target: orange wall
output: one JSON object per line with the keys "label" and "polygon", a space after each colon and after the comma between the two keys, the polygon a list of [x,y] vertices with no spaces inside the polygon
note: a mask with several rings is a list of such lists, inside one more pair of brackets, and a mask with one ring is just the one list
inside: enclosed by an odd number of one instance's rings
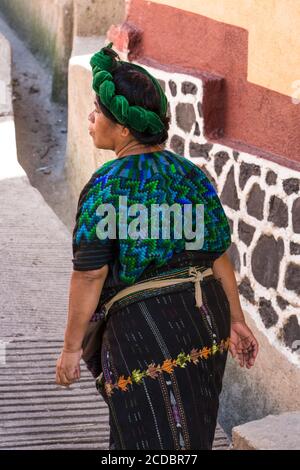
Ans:
{"label": "orange wall", "polygon": [[[178,0],[131,0],[127,6],[127,17],[120,35],[134,30],[134,39],[129,47],[132,58],[145,63],[151,61],[169,69],[195,75],[202,72],[208,72],[225,78],[225,122],[223,143],[233,147],[244,146],[243,150],[272,159],[284,165],[300,169],[300,104],[296,104],[291,97],[291,81],[300,77],[300,61],[296,59],[300,49],[300,36],[295,28],[300,20],[300,2],[272,0],[246,1],[234,0],[191,0],[182,2],[180,9]],[[284,11],[291,20],[290,28],[287,20],[280,19]],[[114,33],[115,45],[119,41]],[[291,9],[298,2],[299,8]],[[293,19],[293,12],[297,18]],[[276,42],[273,36],[277,36]]]}
{"label": "orange wall", "polygon": [[295,96],[295,86],[298,90],[297,94],[300,99],[300,84],[294,83],[300,79],[300,2],[296,0],[179,0],[152,0],[152,3],[171,6],[189,12],[202,15],[215,20],[239,27],[245,28],[248,32],[247,80],[252,83],[256,84],[289,96]]}

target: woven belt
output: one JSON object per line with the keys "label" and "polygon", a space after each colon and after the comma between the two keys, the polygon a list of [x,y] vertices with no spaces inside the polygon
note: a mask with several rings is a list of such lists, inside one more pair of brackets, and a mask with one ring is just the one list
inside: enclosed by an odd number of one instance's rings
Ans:
{"label": "woven belt", "polygon": [[[101,316],[96,320],[90,321],[83,340],[82,345],[83,350],[82,357],[88,368],[96,378],[100,373],[101,365],[100,353],[101,355],[101,327],[105,324],[107,315],[110,309],[114,303],[125,297],[129,297],[129,301],[133,299],[136,301],[140,294],[132,295],[141,291],[151,291],[151,289],[156,289],[183,283],[193,282],[195,285],[195,291],[196,307],[202,307],[202,297],[201,282],[205,276],[213,276],[213,269],[210,267],[201,272],[197,266],[193,266],[182,269],[176,269],[175,272],[169,271],[154,277],[146,281],[141,281],[122,290],[101,306]],[[178,276],[185,276],[188,274],[189,277],[175,277]]]}
{"label": "woven belt", "polygon": [[197,307],[201,307],[203,303],[202,298],[201,282],[204,277],[213,275],[213,271],[212,268],[208,268],[202,272],[194,266],[188,268],[189,277],[175,278],[156,280],[154,279],[136,284],[127,288],[123,289],[110,299],[110,300],[103,304],[102,308],[106,317],[111,306],[117,301],[128,295],[145,290],[159,288],[189,282],[195,282],[195,298]]}

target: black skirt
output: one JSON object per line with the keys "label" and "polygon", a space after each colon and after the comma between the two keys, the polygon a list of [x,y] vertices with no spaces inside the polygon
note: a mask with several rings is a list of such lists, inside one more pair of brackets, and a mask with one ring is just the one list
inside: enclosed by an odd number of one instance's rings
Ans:
{"label": "black skirt", "polygon": [[[101,353],[101,364],[103,372],[96,381],[96,386],[109,408],[110,438],[110,449],[187,450],[211,449],[214,440],[222,381],[228,353],[230,330],[230,312],[229,303],[220,281],[209,275],[201,283],[203,303],[201,308],[195,305],[195,288],[193,282],[161,288],[142,295],[130,303],[119,300],[111,308],[102,338]],[[201,271],[213,264],[207,259],[200,264],[190,260],[181,262],[180,266],[197,266]],[[174,272],[176,265],[164,266],[164,272]]]}

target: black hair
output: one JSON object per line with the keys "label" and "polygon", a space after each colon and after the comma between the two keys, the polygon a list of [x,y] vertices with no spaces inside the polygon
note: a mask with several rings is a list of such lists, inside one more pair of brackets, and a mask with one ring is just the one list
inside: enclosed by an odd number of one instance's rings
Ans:
{"label": "black hair", "polygon": [[[138,105],[155,112],[160,115],[160,98],[159,93],[150,78],[133,67],[129,63],[119,64],[112,71],[116,92],[118,94],[125,96],[130,105]],[[160,133],[154,135],[147,132],[140,132],[127,126],[134,138],[142,144],[151,145],[163,144],[168,138],[168,134],[170,119],[168,116],[159,116],[165,127]],[[105,116],[113,122],[118,123],[117,119],[113,115],[101,102],[100,97],[96,94],[97,103]],[[107,53],[115,52],[108,48]]]}

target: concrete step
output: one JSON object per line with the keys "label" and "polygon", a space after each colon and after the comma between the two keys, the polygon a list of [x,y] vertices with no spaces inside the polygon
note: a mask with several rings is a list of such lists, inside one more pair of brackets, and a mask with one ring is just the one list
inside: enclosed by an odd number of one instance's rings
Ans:
{"label": "concrete step", "polygon": [[276,415],[269,415],[261,419],[252,421],[239,426],[234,427],[232,430],[232,448],[235,450],[300,450],[300,411],[295,411],[293,412],[287,412]]}

